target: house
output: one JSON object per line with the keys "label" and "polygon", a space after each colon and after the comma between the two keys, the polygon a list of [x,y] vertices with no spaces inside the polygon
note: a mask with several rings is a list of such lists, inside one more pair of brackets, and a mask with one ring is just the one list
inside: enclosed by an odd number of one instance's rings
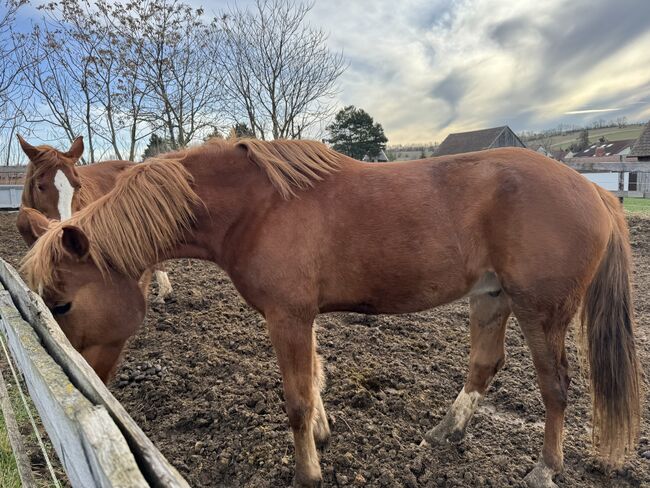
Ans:
{"label": "house", "polygon": [[638,161],[650,161],[650,120],[639,137],[635,142],[628,156],[632,157],[636,157]]}
{"label": "house", "polygon": [[[650,120],[639,137],[634,143],[630,152],[628,158],[636,158],[638,162],[648,162],[650,171]],[[650,172],[639,172],[637,173],[630,174],[630,179],[631,181],[634,174],[636,181],[635,190],[642,191],[648,196],[650,193]]]}
{"label": "house", "polygon": [[601,158],[605,157],[614,158],[611,160],[623,160],[630,152],[635,141],[633,138],[628,140],[625,140],[609,142],[607,141],[600,143],[593,144],[585,150],[574,153],[572,157],[575,158],[582,158],[586,157],[591,158],[596,157]]}
{"label": "house", "polygon": [[438,147],[435,153],[435,156],[463,153],[501,147],[526,147],[516,134],[507,126],[502,126],[493,128],[479,130],[460,133],[450,134],[445,139]]}

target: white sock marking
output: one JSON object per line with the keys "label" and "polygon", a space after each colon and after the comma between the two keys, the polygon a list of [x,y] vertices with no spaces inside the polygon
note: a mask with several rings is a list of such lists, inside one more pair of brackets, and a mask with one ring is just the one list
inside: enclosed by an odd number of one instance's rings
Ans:
{"label": "white sock marking", "polygon": [[172,287],[167,273],[162,271],[157,271],[153,274],[155,274],[155,278],[159,285],[159,291],[158,296],[162,298],[169,296],[172,292]]}
{"label": "white sock marking", "polygon": [[456,423],[455,427],[462,430],[465,426],[477,408],[482,395],[475,391],[474,392],[466,393],[464,388],[463,388],[454,402],[451,408],[452,412],[453,412]]}
{"label": "white sock marking", "polygon": [[60,220],[63,221],[69,219],[72,215],[72,200],[74,193],[74,189],[66,176],[62,170],[58,170],[54,178],[54,184],[59,193],[58,205],[57,205],[60,215]]}

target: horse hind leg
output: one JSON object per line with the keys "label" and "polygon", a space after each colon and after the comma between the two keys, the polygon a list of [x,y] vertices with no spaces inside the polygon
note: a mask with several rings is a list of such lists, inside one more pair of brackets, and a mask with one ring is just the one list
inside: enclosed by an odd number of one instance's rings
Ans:
{"label": "horse hind leg", "polygon": [[316,445],[319,450],[325,450],[329,442],[331,433],[326,413],[324,407],[321,395],[325,384],[325,380],[322,363],[321,359],[316,351],[316,334],[314,329],[313,334],[313,364],[314,384],[313,389],[315,397],[315,409],[313,421],[314,421],[313,432]]}
{"label": "horse hind leg", "polygon": [[513,306],[514,311],[531,352],[546,413],[544,439],[541,458],[538,463],[524,479],[531,488],[558,488],[551,478],[563,470],[563,454],[562,450],[564,415],[567,402],[567,396],[570,380],[568,372],[568,362],[565,349],[565,340],[566,332],[578,306],[575,300],[565,299],[562,307],[548,307],[548,313],[539,313],[541,308],[538,303],[523,309]]}
{"label": "horse hind leg", "polygon": [[441,422],[431,430],[426,433],[422,445],[431,444],[443,444],[449,442],[459,442],[464,436],[466,428],[478,405],[485,393],[492,379],[505,362],[505,349],[504,345],[506,325],[510,312],[510,308],[507,297],[503,291],[497,291],[478,295],[470,297],[470,330],[471,346],[468,375],[465,385]]}
{"label": "horse hind leg", "polygon": [[166,298],[167,298],[172,294],[173,290],[168,274],[165,269],[164,265],[159,264],[154,267],[154,273],[155,279],[158,284],[158,291],[157,295],[154,299],[154,303],[164,303]]}

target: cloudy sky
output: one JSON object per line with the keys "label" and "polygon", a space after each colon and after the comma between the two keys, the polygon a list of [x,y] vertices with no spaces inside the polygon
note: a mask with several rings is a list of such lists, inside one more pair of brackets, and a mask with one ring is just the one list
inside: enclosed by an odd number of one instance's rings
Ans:
{"label": "cloudy sky", "polygon": [[[391,144],[441,141],[448,133],[507,124],[517,131],[553,128],[559,124],[584,125],[601,118],[609,120],[625,116],[630,121],[647,121],[650,117],[650,0],[315,0],[309,19],[312,25],[328,32],[331,50],[342,51],[350,64],[341,78],[337,103],[342,107],[351,104],[364,109],[383,125]],[[218,12],[233,4],[251,5],[255,0],[183,0],[196,6],[203,5],[208,12]]]}
{"label": "cloudy sky", "polygon": [[516,2],[492,0],[383,0],[365,1],[343,0],[316,0],[310,22],[330,32],[331,49],[342,50],[351,64],[341,79],[340,105],[353,104],[366,110],[383,125],[391,143],[441,141],[448,133],[508,124],[516,131],[550,128],[561,124],[584,124],[600,118],[608,120],[625,116],[631,121],[647,121],[650,117],[650,0],[520,0]]}

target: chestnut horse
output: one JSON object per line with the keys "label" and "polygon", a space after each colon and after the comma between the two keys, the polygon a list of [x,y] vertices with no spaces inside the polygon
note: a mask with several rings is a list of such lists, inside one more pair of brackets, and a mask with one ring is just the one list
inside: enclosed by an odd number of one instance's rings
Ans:
{"label": "chestnut horse", "polygon": [[[25,184],[22,196],[22,205],[40,211],[49,219],[66,220],[75,212],[107,193],[112,189],[119,174],[130,167],[135,163],[128,161],[114,160],[83,166],[76,166],[84,151],[83,137],[76,138],[67,152],[61,152],[47,145],[34,147],[18,135],[20,146],[30,161],[27,167]],[[163,303],[165,298],[171,294],[172,288],[167,274],[161,265],[157,265],[154,270],[154,275],[159,285],[158,294],[153,300],[158,303]]]}
{"label": "chestnut horse", "polygon": [[397,314],[421,311],[467,296],[470,301],[471,350],[467,382],[441,423],[425,434],[424,446],[460,439],[494,375],[504,363],[504,336],[507,319],[512,312],[517,318],[532,355],[547,415],[541,459],[525,479],[531,487],[553,486],[552,477],[563,469],[562,436],[569,378],[564,335],[582,303],[582,331],[586,339],[593,395],[594,439],[604,459],[615,465],[634,447],[639,428],[640,392],[630,289],[630,249],[623,212],[615,198],[563,164],[525,149],[507,148],[416,161],[370,165],[342,156],[316,141],[218,141],[163,156],[127,170],[111,192],[44,234],[26,256],[23,269],[31,286],[42,290],[45,301],[75,304],[79,290],[103,277],[127,301],[127,293],[114,283],[123,276],[136,277],[159,260],[183,257],[213,261],[225,270],[244,299],[264,316],[283,379],[287,412],[295,443],[295,485],[316,486],[322,478],[316,446],[327,441],[330,432],[320,393],[322,374],[312,325],[317,314],[336,311]]}
{"label": "chestnut horse", "polygon": [[[140,289],[147,290],[148,282],[139,284],[137,280],[124,276],[117,276],[115,282],[106,288],[104,280],[86,284],[83,291],[76,295],[74,307],[68,302],[50,302],[48,305],[54,317],[73,347],[81,354],[103,382],[107,383],[114,373],[122,350],[128,338],[132,336],[143,322],[146,310],[145,295]],[[58,221],[49,219],[36,210],[22,206],[17,217],[17,226],[25,242],[31,246],[51,226],[58,224]],[[119,295],[115,295],[116,287],[123,288],[125,300]],[[152,274],[146,272],[143,279],[148,280]]]}

